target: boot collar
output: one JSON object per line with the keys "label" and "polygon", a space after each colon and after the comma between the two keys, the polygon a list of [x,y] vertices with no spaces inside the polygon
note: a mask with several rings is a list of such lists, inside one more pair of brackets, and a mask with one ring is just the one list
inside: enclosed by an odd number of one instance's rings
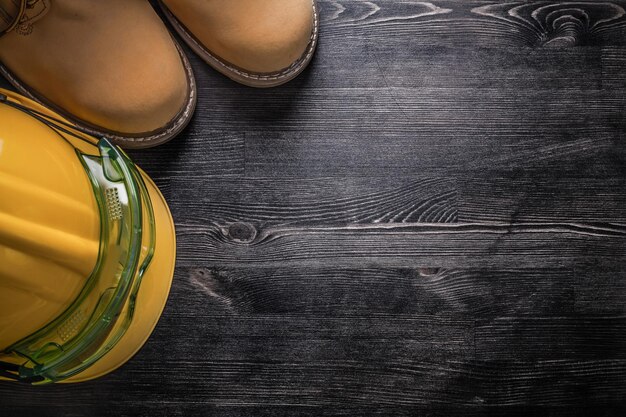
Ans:
{"label": "boot collar", "polygon": [[50,7],[50,0],[0,0],[0,36],[1,36],[13,30],[26,36],[32,32],[32,26],[35,22],[43,17],[48,11]]}

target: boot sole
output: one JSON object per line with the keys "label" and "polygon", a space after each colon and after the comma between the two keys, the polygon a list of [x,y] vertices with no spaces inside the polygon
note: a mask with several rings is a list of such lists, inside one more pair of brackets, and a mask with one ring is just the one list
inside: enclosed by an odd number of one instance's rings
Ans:
{"label": "boot sole", "polygon": [[270,73],[256,73],[247,71],[232,64],[213,53],[204,46],[173,14],[161,0],[157,0],[158,4],[171,25],[192,50],[214,69],[231,79],[237,82],[251,87],[264,88],[272,87],[280,85],[292,80],[300,74],[307,66],[310,62],[317,46],[319,27],[319,17],[318,8],[315,0],[313,0],[313,10],[314,22],[309,43],[303,55],[288,67],[276,72]]}
{"label": "boot sole", "polygon": [[51,102],[42,95],[24,83],[0,62],[0,73],[23,95],[53,110],[74,124],[77,129],[83,132],[96,137],[105,137],[126,149],[150,148],[164,143],[172,139],[186,127],[190,120],[195,109],[197,96],[195,77],[189,60],[176,40],[172,38],[181,58],[185,71],[189,89],[186,102],[174,118],[161,128],[148,132],[136,134],[131,134],[109,130],[92,124],[74,116],[72,114]]}

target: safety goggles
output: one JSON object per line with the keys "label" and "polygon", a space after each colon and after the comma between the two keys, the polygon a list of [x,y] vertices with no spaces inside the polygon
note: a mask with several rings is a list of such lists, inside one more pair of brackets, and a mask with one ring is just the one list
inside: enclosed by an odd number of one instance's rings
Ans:
{"label": "safety goggles", "polygon": [[140,173],[124,152],[105,138],[98,140],[75,132],[70,125],[0,95],[0,104],[9,105],[27,113],[56,131],[65,140],[72,144],[78,139],[89,145],[74,147],[90,181],[100,216],[100,235],[99,252],[95,266],[80,293],[62,314],[42,328],[0,352],[0,377],[35,384],[61,381],[83,371],[111,350],[124,334],[132,321],[137,293],[144,273],[152,260],[155,246],[155,223],[153,210],[145,184]]}

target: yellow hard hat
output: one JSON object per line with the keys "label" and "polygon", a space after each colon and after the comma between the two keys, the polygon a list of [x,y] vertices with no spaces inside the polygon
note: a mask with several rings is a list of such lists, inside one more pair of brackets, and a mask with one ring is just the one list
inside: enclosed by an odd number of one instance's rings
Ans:
{"label": "yellow hard hat", "polygon": [[154,328],[165,304],[172,281],[175,258],[175,232],[170,212],[160,192],[144,172],[139,170],[121,150],[106,139],[98,139],[80,132],[57,114],[22,96],[0,89],[0,380],[11,380],[37,384],[61,381],[74,382],[91,379],[112,371],[131,358],[145,342]]}

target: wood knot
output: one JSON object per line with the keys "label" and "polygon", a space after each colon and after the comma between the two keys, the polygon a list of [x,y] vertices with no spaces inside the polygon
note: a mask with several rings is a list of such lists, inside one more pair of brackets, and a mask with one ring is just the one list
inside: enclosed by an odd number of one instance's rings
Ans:
{"label": "wood knot", "polygon": [[219,301],[230,308],[232,303],[232,301],[228,295],[228,280],[226,279],[216,271],[214,271],[203,269],[194,269],[190,271],[190,282],[198,289],[206,295]]}
{"label": "wood knot", "polygon": [[585,40],[588,35],[589,27],[588,15],[584,14],[584,10],[561,10],[553,13],[553,15],[545,18],[546,26],[544,34],[541,38],[539,43],[544,46],[557,47],[563,47],[574,46],[585,43]]}
{"label": "wood knot", "polygon": [[256,228],[252,225],[248,223],[241,222],[237,222],[230,225],[228,229],[228,236],[232,239],[237,242],[244,243],[249,243],[254,240],[257,234]]}
{"label": "wood knot", "polygon": [[218,302],[229,310],[243,313],[251,311],[251,302],[245,290],[245,286],[241,285],[231,271],[213,269],[195,268],[190,270],[189,277],[190,282],[196,290],[214,300]]}
{"label": "wood knot", "polygon": [[472,12],[487,18],[494,18],[501,22],[509,24],[512,33],[516,33],[519,40],[531,46],[540,46],[563,47],[590,44],[598,37],[602,37],[606,28],[612,25],[626,14],[620,5],[609,2],[577,1],[571,2],[555,2],[503,3],[475,7]]}
{"label": "wood knot", "polygon": [[425,278],[430,278],[438,274],[440,270],[440,268],[428,268],[424,267],[422,268],[418,268],[417,271],[419,276]]}
{"label": "wood knot", "polygon": [[473,403],[483,405],[481,404],[485,404],[486,400],[484,398],[477,396],[475,396],[472,400]]}

